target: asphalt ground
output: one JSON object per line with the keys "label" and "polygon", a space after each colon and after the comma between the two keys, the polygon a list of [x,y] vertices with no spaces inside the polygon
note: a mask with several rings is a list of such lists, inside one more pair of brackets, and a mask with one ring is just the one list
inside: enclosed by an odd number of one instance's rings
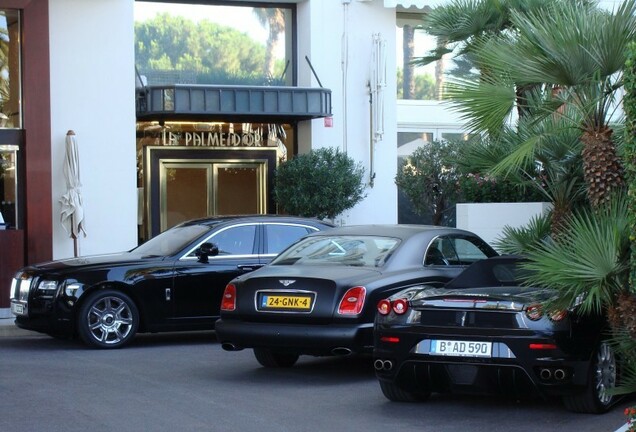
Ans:
{"label": "asphalt ground", "polygon": [[[24,337],[40,335],[39,333],[27,330],[21,329],[16,326],[14,322],[14,317],[8,308],[0,308],[0,338],[12,338],[26,336]],[[628,432],[628,424],[625,425],[613,432]]]}

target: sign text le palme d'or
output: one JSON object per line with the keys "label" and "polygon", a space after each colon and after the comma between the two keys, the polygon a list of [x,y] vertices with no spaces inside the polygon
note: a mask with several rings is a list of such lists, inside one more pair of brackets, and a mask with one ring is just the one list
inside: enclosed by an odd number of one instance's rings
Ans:
{"label": "sign text le palme d'or", "polygon": [[206,132],[181,132],[177,133],[164,131],[162,135],[162,144],[165,146],[177,146],[181,145],[190,146],[213,147],[257,147],[266,146],[263,142],[262,135],[257,131],[246,133]]}

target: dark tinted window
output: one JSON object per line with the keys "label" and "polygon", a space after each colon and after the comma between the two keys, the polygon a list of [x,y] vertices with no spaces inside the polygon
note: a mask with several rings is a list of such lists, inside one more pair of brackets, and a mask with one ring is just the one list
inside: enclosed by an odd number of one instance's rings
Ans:
{"label": "dark tinted window", "polygon": [[299,238],[315,230],[303,226],[295,225],[271,224],[265,225],[266,245],[265,254],[277,254]]}
{"label": "dark tinted window", "polygon": [[250,255],[255,253],[254,248],[256,225],[241,225],[226,229],[214,235],[208,240],[218,246],[219,251],[219,255]]}
{"label": "dark tinted window", "polygon": [[468,265],[477,261],[493,256],[492,252],[481,240],[468,237],[461,237],[445,236],[437,239],[432,243],[426,255],[425,264],[430,265]]}

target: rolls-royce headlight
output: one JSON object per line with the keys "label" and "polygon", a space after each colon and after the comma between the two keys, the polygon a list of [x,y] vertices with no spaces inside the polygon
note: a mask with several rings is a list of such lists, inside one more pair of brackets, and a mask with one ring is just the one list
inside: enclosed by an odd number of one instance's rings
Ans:
{"label": "rolls-royce headlight", "polygon": [[38,291],[42,291],[46,294],[52,294],[56,290],[58,285],[56,281],[52,281],[42,280],[38,285]]}

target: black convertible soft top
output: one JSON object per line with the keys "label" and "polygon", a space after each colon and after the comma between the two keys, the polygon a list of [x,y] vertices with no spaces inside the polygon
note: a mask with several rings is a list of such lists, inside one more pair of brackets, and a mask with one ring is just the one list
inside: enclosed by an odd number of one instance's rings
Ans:
{"label": "black convertible soft top", "polygon": [[472,264],[456,277],[445,285],[445,288],[454,289],[506,286],[517,286],[522,285],[524,276],[528,274],[527,271],[521,268],[520,264],[529,261],[525,257],[517,255],[502,255],[478,261]]}

